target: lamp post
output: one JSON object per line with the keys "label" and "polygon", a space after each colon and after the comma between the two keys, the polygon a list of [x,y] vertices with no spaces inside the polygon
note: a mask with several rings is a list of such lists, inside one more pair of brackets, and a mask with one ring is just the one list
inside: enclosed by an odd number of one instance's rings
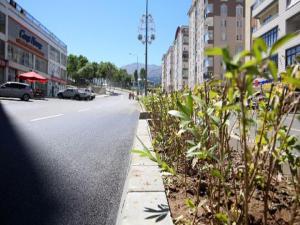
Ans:
{"label": "lamp post", "polygon": [[151,44],[155,39],[155,27],[154,20],[151,14],[148,13],[148,0],[146,0],[146,14],[143,15],[140,21],[140,25],[139,30],[138,40],[142,42],[142,44],[145,44],[145,96],[147,96],[147,89],[148,69],[148,44]]}
{"label": "lamp post", "polygon": [[139,75],[139,60],[138,55],[133,53],[129,53],[129,55],[136,56],[137,58],[137,65],[136,63],[137,67],[137,73],[138,77],[137,81],[138,85],[138,95],[140,91],[139,78],[140,78]]}

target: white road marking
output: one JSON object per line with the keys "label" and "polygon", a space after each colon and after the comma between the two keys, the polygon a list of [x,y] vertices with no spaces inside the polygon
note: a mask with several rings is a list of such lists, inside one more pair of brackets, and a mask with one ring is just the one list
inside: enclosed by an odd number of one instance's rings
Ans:
{"label": "white road marking", "polygon": [[77,112],[82,112],[89,111],[91,109],[89,108],[85,108],[87,109],[82,109]]}
{"label": "white road marking", "polygon": [[29,121],[31,122],[35,122],[43,120],[50,119],[62,116],[65,114],[58,114],[56,115],[49,116],[33,119]]}

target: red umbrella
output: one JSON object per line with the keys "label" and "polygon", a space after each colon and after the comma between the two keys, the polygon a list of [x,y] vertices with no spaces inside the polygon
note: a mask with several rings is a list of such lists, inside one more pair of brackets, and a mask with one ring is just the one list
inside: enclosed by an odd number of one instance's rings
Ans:
{"label": "red umbrella", "polygon": [[49,80],[48,79],[39,74],[35,72],[28,72],[26,73],[25,73],[18,75],[18,78],[24,80],[28,81],[29,82],[34,82],[36,81],[41,83],[45,83]]}

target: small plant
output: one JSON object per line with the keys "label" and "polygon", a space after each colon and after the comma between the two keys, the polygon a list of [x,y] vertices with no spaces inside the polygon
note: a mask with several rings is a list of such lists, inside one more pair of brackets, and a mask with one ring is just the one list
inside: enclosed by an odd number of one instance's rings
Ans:
{"label": "small plant", "polygon": [[[231,57],[227,49],[215,48],[205,51],[208,56],[222,57],[226,70],[224,80],[213,80],[197,87],[192,91],[174,92],[166,95],[160,91],[143,99],[144,105],[151,113],[151,130],[153,134],[155,155],[148,151],[134,151],[157,162],[163,170],[173,174],[173,182],[182,183],[186,196],[185,204],[190,214],[188,223],[193,224],[201,223],[220,224],[269,224],[273,221],[278,222],[283,220],[279,215],[284,207],[289,214],[289,219],[283,224],[294,224],[300,213],[300,179],[299,168],[300,164],[298,139],[291,134],[292,125],[296,117],[296,113],[299,106],[300,96],[294,96],[295,89],[300,87],[300,64],[296,63],[278,76],[278,69],[271,57],[280,47],[296,35],[291,34],[279,39],[269,50],[262,39],[254,40],[252,51],[244,51],[235,56]],[[261,77],[274,80],[271,86],[265,91],[263,99],[258,100],[254,97],[262,92],[254,89],[253,83],[256,77]],[[289,167],[290,175],[288,179],[282,178],[282,165]],[[277,196],[285,195],[285,203]],[[246,56],[251,60],[245,61]]]}

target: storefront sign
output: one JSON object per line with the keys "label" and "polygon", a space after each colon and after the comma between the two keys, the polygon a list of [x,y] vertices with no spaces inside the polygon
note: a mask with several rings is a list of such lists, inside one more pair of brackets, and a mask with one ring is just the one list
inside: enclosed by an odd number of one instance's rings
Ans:
{"label": "storefront sign", "polygon": [[29,26],[28,28],[22,25],[11,17],[9,17],[8,20],[8,38],[10,42],[14,44],[18,44],[18,47],[24,47],[32,53],[38,55],[47,59],[48,57],[48,46],[47,42],[42,39],[37,33],[32,32],[32,31]]}
{"label": "storefront sign", "polygon": [[43,46],[42,44],[37,41],[36,37],[32,36],[27,34],[25,30],[21,29],[23,30],[20,30],[19,35],[19,37],[25,41],[27,42],[25,43],[29,43],[31,44],[40,50],[42,50]]}

